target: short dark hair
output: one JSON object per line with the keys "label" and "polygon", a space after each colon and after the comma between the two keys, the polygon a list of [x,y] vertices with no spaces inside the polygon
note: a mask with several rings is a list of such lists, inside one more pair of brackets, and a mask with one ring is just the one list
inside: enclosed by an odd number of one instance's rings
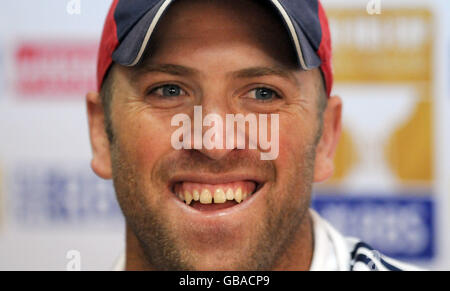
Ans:
{"label": "short dark hair", "polygon": [[104,113],[104,126],[110,145],[114,143],[114,135],[112,123],[111,112],[111,106],[114,93],[114,76],[113,72],[114,66],[113,64],[105,76],[104,80],[101,87],[100,94],[101,101]]}
{"label": "short dark hair", "polygon": [[[110,69],[107,73],[105,77],[104,81],[101,87],[100,95],[103,109],[104,113],[104,123],[105,131],[107,135],[110,145],[113,144],[115,138],[113,128],[111,114],[111,106],[114,93],[114,72],[113,74],[114,65],[112,65]],[[328,101],[328,96],[326,91],[324,79],[321,73],[321,77],[317,85],[317,92],[318,96],[317,101],[318,112],[319,126],[316,138],[316,143],[318,143],[322,135],[323,127],[323,117]]]}
{"label": "short dark hair", "polygon": [[321,77],[318,83],[317,84],[317,88],[316,93],[317,91],[318,98],[316,98],[317,102],[319,126],[316,136],[316,146],[319,142],[321,137],[322,137],[324,121],[324,113],[327,107],[328,103],[329,96],[328,96],[325,84],[325,80],[321,70],[320,69]]}

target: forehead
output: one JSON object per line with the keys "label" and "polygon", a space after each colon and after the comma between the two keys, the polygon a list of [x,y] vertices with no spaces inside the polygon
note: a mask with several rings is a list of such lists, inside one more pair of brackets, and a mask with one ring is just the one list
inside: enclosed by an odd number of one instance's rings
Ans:
{"label": "forehead", "polygon": [[209,29],[214,29],[219,30],[225,26],[228,28],[232,27],[241,30],[251,27],[255,30],[264,31],[280,28],[281,20],[276,14],[274,8],[268,6],[268,1],[242,0],[185,0],[181,1],[176,1],[171,5],[163,19],[163,25],[165,29],[175,26],[178,28],[186,28],[182,31],[188,32],[192,29],[204,28],[205,24],[210,25]]}
{"label": "forehead", "polygon": [[297,67],[297,62],[293,46],[281,19],[274,8],[270,7],[267,1],[235,0],[185,0],[174,2],[170,7],[156,28],[143,62],[149,59],[157,60],[159,56],[182,55],[188,57],[190,53],[207,49],[224,51],[232,47],[241,49],[233,50],[233,54],[238,54],[246,48],[257,51],[272,59],[279,64],[293,69]]}

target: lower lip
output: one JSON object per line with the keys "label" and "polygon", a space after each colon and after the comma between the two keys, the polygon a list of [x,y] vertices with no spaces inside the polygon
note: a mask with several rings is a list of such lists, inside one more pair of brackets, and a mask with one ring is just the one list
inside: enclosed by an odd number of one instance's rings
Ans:
{"label": "lower lip", "polygon": [[199,211],[204,212],[212,212],[221,210],[236,206],[238,203],[234,201],[227,201],[224,203],[220,203],[203,204],[197,201],[193,201],[189,206]]}

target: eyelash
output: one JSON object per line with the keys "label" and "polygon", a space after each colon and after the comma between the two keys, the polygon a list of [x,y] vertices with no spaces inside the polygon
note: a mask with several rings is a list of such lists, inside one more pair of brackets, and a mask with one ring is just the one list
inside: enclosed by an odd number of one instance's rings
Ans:
{"label": "eyelash", "polygon": [[[275,95],[274,98],[267,100],[258,100],[255,98],[248,98],[250,99],[254,99],[258,101],[259,102],[271,102],[275,99],[282,99],[281,94],[276,90],[266,86],[260,86],[249,90],[247,92],[245,95],[247,95],[251,92],[261,89],[263,89],[267,90],[271,92]],[[148,93],[145,95],[151,95],[155,93],[156,91],[168,86],[173,86],[178,87],[181,91],[185,93],[184,95],[188,95],[188,93],[179,85],[171,83],[167,83],[169,84],[164,84],[147,90]]]}
{"label": "eyelash", "polygon": [[282,98],[278,91],[269,87],[264,86],[260,86],[252,89],[248,91],[248,93],[252,92],[256,90],[262,89],[267,90],[271,92],[275,95],[273,99],[269,100],[257,100],[260,102],[270,102],[274,100],[275,99],[280,99]]}
{"label": "eyelash", "polygon": [[156,87],[155,87],[148,89],[146,95],[150,95],[154,94],[157,90],[163,89],[165,87],[171,86],[178,87],[181,91],[185,93],[185,95],[188,95],[186,91],[179,85],[171,83],[167,83],[169,84],[163,84]]}

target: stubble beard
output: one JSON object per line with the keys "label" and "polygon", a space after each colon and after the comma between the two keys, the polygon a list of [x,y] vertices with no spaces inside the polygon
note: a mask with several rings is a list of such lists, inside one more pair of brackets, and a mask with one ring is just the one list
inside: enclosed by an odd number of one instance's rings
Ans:
{"label": "stubble beard", "polygon": [[[272,184],[272,188],[267,192],[263,221],[258,223],[249,250],[228,266],[217,266],[214,270],[271,270],[279,265],[279,261],[294,242],[300,231],[305,229],[304,225],[310,221],[307,219],[313,180],[315,153],[315,145],[309,145],[303,153],[297,155],[285,169],[292,169],[288,174],[287,184],[282,188],[276,184]],[[146,198],[149,192],[140,181],[142,175],[128,159],[116,142],[111,147],[114,184],[116,195],[126,220],[127,226],[137,239],[145,257],[146,265],[150,268],[158,270],[198,270],[197,264],[199,259],[182,245],[170,225],[170,219],[156,207],[149,204]],[[154,171],[161,179],[170,171],[177,167],[185,167],[194,168],[206,161],[200,158],[184,161],[179,164],[173,161],[164,163]],[[207,165],[205,168],[218,173],[253,162],[241,156],[231,160],[225,165]],[[271,161],[266,161],[262,167],[272,172],[275,180],[278,171],[284,169],[275,169]],[[274,185],[281,189],[275,189]]]}

